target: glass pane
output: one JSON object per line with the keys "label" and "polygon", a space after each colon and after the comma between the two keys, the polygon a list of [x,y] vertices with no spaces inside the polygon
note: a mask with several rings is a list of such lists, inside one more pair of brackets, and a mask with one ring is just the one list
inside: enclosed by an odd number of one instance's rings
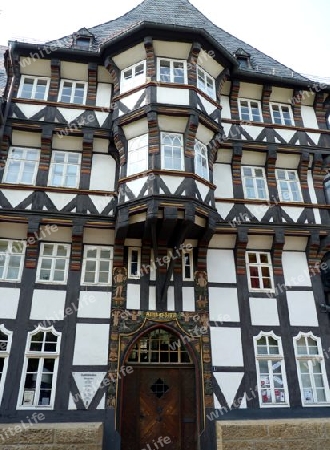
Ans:
{"label": "glass pane", "polygon": [[249,253],[248,255],[249,261],[249,263],[257,263],[257,255],[254,253]]}
{"label": "glass pane", "polygon": [[97,254],[97,249],[88,249],[87,252],[87,257],[90,258],[96,258]]}
{"label": "glass pane", "polygon": [[56,255],[59,256],[67,256],[68,252],[68,248],[67,247],[62,245],[58,245]]}

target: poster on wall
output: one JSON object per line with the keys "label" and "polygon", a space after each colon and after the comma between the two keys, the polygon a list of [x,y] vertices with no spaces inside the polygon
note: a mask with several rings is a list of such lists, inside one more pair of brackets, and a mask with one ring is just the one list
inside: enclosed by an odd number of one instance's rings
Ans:
{"label": "poster on wall", "polygon": [[23,400],[23,406],[29,406],[33,405],[34,398],[35,392],[34,390],[26,390],[24,391]]}

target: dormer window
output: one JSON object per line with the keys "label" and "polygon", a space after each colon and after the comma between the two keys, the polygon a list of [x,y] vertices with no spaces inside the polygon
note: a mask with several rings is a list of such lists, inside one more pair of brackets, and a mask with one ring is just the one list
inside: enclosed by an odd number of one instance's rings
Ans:
{"label": "dormer window", "polygon": [[80,47],[79,48],[88,50],[90,47],[91,43],[91,39],[87,37],[80,37],[76,39],[76,47]]}
{"label": "dormer window", "polygon": [[79,31],[73,34],[73,41],[72,46],[78,49],[83,50],[90,50],[91,46],[93,42],[94,36],[89,30],[85,28],[81,28]]}
{"label": "dormer window", "polygon": [[234,54],[235,57],[238,63],[240,69],[251,69],[250,54],[246,52],[241,48],[239,48]]}

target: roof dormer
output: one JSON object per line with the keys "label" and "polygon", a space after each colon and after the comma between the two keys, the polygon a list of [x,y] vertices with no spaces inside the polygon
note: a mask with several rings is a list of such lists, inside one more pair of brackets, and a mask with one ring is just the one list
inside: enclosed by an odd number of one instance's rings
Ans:
{"label": "roof dormer", "polygon": [[250,69],[251,67],[251,63],[250,59],[251,55],[241,48],[238,48],[236,52],[234,54],[235,58],[236,58],[240,69]]}
{"label": "roof dormer", "polygon": [[92,45],[95,38],[93,34],[89,32],[89,30],[85,28],[81,28],[80,30],[75,33],[73,33],[73,41],[72,46],[78,49],[85,50],[90,50]]}

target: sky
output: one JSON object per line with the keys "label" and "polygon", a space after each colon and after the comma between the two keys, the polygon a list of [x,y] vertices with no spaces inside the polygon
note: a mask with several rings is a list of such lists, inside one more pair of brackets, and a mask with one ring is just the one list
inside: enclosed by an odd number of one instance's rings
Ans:
{"label": "sky", "polygon": [[[221,28],[260,50],[294,70],[303,74],[330,79],[330,0],[233,0],[229,2],[224,0],[190,0],[193,5]],[[107,1],[101,0],[94,0],[90,3],[92,7],[81,7],[85,2],[74,0],[57,0],[54,4],[43,0],[18,0],[14,1],[0,0],[0,45],[7,45],[9,39],[30,42],[43,42],[59,38],[72,33],[83,27],[89,28],[116,18],[124,14],[139,4],[140,0]]]}

